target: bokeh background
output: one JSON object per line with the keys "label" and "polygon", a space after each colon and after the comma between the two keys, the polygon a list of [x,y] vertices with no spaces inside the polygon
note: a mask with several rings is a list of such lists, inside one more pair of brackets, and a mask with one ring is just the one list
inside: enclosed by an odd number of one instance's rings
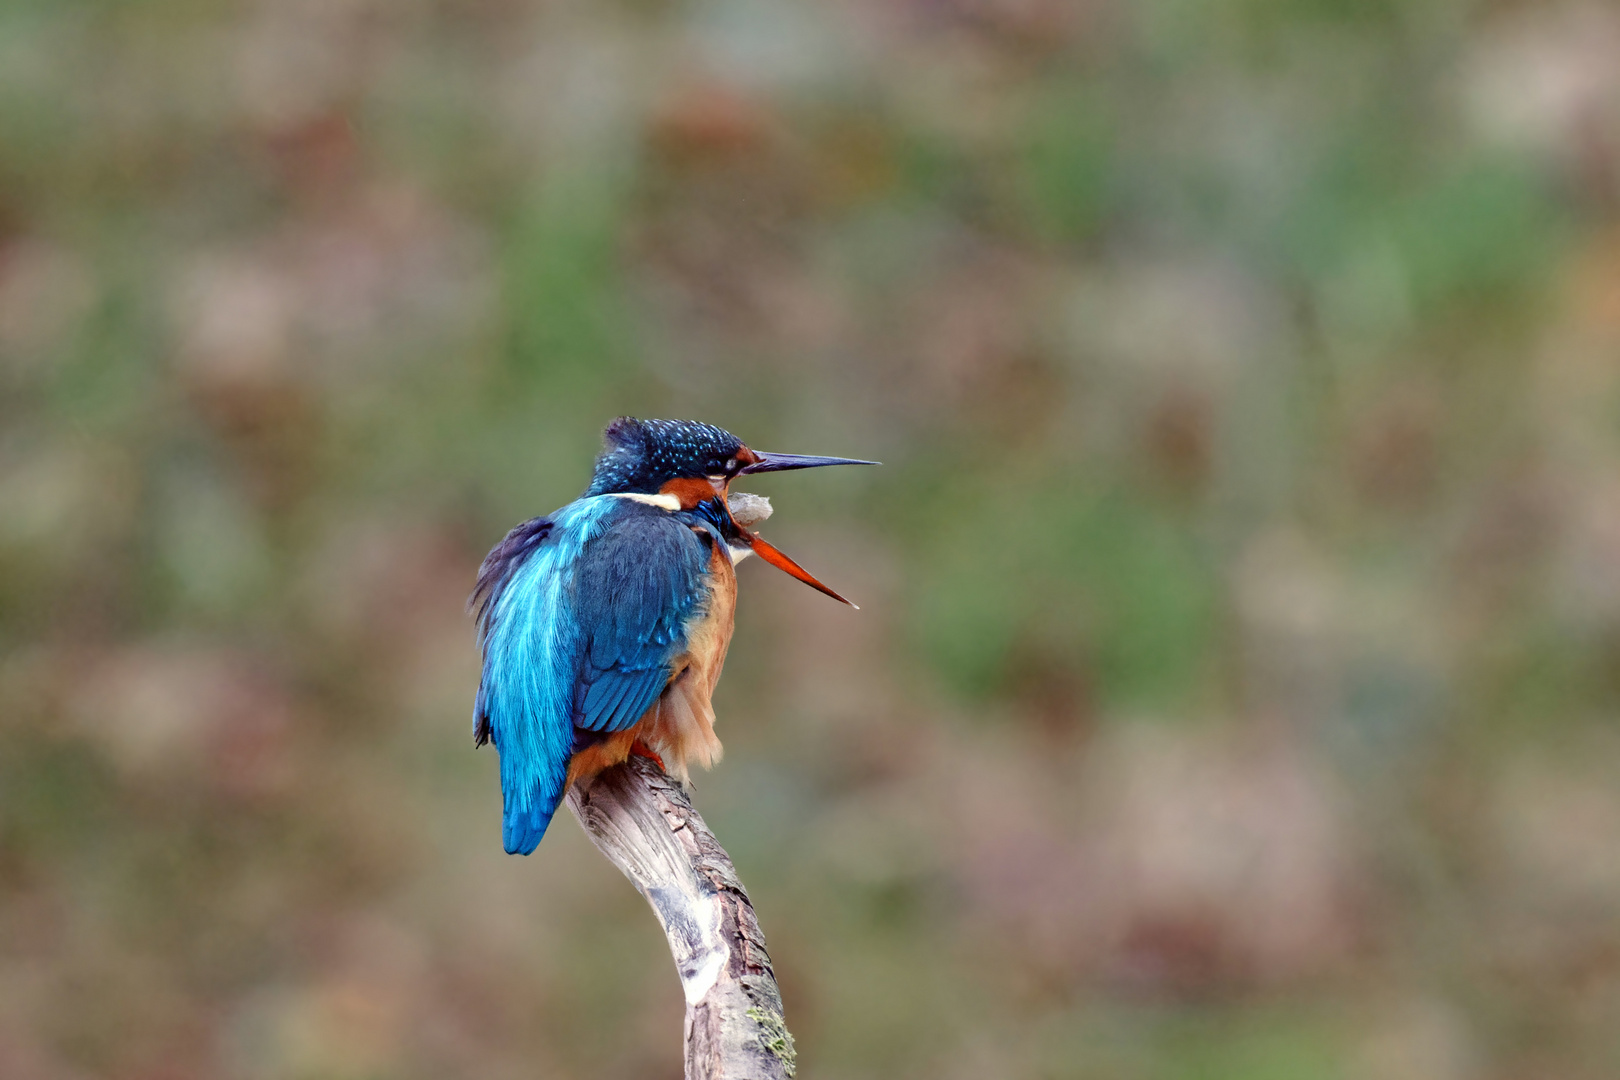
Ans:
{"label": "bokeh background", "polygon": [[677,1078],[682,997],[651,913],[565,815],[533,858],[501,854],[495,756],[469,739],[477,656],[464,602],[481,555],[511,524],[574,498],[613,415],[701,417],[765,449],[882,458],[885,467],[759,479],[778,511],[764,532],[864,606],[858,615],[753,562],[744,568],[739,630],[717,704],[728,756],[695,795],[757,900],[807,1077],[955,1080],[1586,1080],[1620,1073],[1620,10],[1581,0],[7,0],[0,8],[0,1074],[12,1080]]}

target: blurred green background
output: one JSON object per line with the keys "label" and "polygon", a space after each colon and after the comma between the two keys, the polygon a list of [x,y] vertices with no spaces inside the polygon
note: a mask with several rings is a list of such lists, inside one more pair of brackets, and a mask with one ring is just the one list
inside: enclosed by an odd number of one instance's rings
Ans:
{"label": "blurred green background", "polygon": [[1458,0],[257,0],[6,0],[0,7],[0,1074],[9,1079],[678,1078],[682,996],[652,914],[565,815],[533,858],[502,855],[495,756],[470,745],[477,658],[464,602],[481,555],[511,524],[574,498],[613,415],[700,417],[768,450],[882,458],[885,467],[758,480],[778,511],[763,532],[864,607],[857,615],[752,562],[718,712],[728,756],[695,795],[753,893],[777,965],[804,1077],[957,1080],[1583,1080],[1620,1073],[1620,10],[1607,3]]}

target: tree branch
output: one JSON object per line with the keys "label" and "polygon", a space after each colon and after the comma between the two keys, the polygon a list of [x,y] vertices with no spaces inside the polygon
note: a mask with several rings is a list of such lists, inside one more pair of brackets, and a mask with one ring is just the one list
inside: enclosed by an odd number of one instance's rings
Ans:
{"label": "tree branch", "polygon": [[637,756],[570,790],[566,801],[597,848],[629,878],[650,904],[665,931],[685,995],[685,1073],[687,1080],[785,1080],[795,1075],[795,1047],[784,1023],[780,996],[762,934],[750,901],[728,856],[693,807],[684,789],[645,757]]}

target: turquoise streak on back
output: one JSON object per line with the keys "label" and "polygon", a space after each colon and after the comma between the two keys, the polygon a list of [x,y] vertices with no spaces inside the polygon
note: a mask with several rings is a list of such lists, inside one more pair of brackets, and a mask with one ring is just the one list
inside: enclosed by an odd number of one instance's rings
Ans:
{"label": "turquoise streak on back", "polygon": [[482,698],[500,756],[503,803],[503,842],[507,852],[528,854],[539,844],[559,803],[574,739],[572,718],[574,690],[587,630],[571,614],[565,595],[573,569],[586,544],[600,533],[616,499],[604,497],[578,500],[552,515],[552,535],[517,568],[495,599],[489,619]]}

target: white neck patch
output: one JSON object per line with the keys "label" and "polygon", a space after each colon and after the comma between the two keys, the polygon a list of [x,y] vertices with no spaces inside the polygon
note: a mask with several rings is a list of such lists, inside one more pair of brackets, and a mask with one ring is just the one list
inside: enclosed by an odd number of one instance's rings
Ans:
{"label": "white neck patch", "polygon": [[673,512],[681,510],[681,500],[673,494],[660,494],[654,495],[642,493],[607,493],[610,497],[614,497],[632,500]]}

